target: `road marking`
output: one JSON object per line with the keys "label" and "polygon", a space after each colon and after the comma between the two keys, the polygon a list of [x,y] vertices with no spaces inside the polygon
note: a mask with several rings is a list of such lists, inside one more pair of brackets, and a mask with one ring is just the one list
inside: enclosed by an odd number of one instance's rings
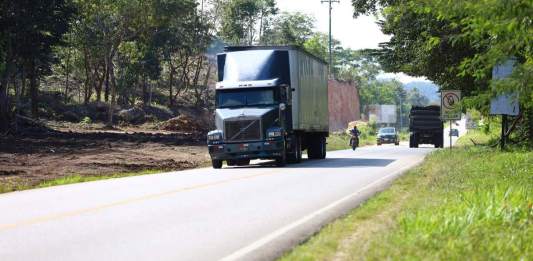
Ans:
{"label": "road marking", "polygon": [[409,166],[404,167],[393,173],[389,175],[383,177],[367,185],[359,190],[340,199],[316,211],[277,230],[244,247],[221,259],[221,261],[229,261],[238,260],[243,258],[247,255],[269,243],[273,241],[273,240],[302,225],[316,217],[342,204],[356,196],[366,190],[378,185],[385,180],[396,175],[400,175],[409,169],[423,162],[423,158],[417,161],[413,164]]}
{"label": "road marking", "polygon": [[96,212],[118,206],[151,200],[182,192],[183,192],[212,187],[223,184],[244,180],[262,176],[265,176],[275,174],[279,174],[279,170],[275,170],[271,171],[248,176],[238,178],[223,180],[221,181],[203,184],[177,189],[160,193],[152,194],[134,198],[118,201],[100,206],[65,212],[31,219],[26,220],[10,224],[0,224],[0,232],[10,229],[52,221],[84,214]]}

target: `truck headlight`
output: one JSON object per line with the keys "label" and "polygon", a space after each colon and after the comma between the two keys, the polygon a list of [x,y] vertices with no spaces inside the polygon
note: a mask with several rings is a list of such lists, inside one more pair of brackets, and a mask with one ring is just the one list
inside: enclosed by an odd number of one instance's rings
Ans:
{"label": "truck headlight", "polygon": [[270,129],[272,130],[268,130],[267,135],[268,138],[274,138],[281,137],[283,135],[283,131],[280,129]]}

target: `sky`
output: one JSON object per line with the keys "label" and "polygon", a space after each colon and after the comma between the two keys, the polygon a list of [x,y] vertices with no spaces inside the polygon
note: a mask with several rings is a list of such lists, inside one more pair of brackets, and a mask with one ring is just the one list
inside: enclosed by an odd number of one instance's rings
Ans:
{"label": "sky", "polygon": [[[377,48],[379,43],[388,41],[391,36],[384,35],[380,30],[379,26],[376,24],[377,18],[373,16],[361,16],[356,19],[353,18],[353,8],[351,5],[351,0],[340,0],[340,3],[333,3],[332,20],[332,34],[334,38],[340,40],[343,47],[355,49]],[[328,32],[329,24],[328,3],[321,3],[321,0],[277,0],[277,4],[280,11],[293,12],[300,12],[314,16],[316,20],[316,25],[317,30],[326,33]],[[415,81],[428,81],[423,78],[415,78],[402,74],[382,74],[378,78],[394,78],[403,83]]]}

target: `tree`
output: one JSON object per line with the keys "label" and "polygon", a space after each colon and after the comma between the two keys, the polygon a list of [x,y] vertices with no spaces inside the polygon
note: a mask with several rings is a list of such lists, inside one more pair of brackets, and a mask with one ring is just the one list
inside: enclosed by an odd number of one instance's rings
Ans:
{"label": "tree", "polygon": [[51,65],[54,61],[52,50],[53,46],[61,43],[62,35],[68,30],[69,20],[75,12],[72,3],[67,0],[51,0],[37,1],[22,0],[20,1],[2,1],[1,8],[0,25],[1,37],[0,44],[3,48],[0,76],[0,129],[7,129],[11,119],[11,113],[8,89],[8,80],[23,71],[24,78],[28,78],[30,84],[31,110],[33,117],[38,117],[38,99],[39,79],[44,75],[49,74]]}
{"label": "tree", "polygon": [[227,0],[223,6],[220,36],[226,41],[233,44],[243,44],[252,45],[255,41],[257,37],[257,32],[259,29],[259,39],[261,39],[261,34],[264,30],[264,23],[270,16],[275,15],[278,11],[275,0]]}
{"label": "tree", "polygon": [[417,88],[414,88],[407,93],[407,98],[406,102],[414,106],[427,106],[429,103],[429,99],[421,93],[420,92]]}
{"label": "tree", "polygon": [[[376,52],[386,71],[401,72],[416,76],[424,76],[445,88],[461,89],[466,97],[464,104],[478,109],[486,113],[488,109],[489,99],[500,93],[510,91],[519,93],[528,131],[530,146],[533,146],[533,90],[532,85],[533,59],[533,29],[531,15],[533,11],[533,2],[526,0],[512,1],[498,0],[464,1],[427,0],[423,1],[377,0],[352,0],[356,15],[376,12],[379,6],[383,7],[384,20],[380,22],[383,32],[393,35],[391,40],[383,45]],[[515,57],[517,61],[515,72],[509,79],[498,81],[491,80],[491,68],[510,57]]]}
{"label": "tree", "polygon": [[293,13],[284,12],[274,19],[271,26],[265,31],[261,41],[263,44],[274,45],[290,45],[303,46],[307,40],[309,40],[313,34],[314,23],[315,21],[314,17],[299,12]]}

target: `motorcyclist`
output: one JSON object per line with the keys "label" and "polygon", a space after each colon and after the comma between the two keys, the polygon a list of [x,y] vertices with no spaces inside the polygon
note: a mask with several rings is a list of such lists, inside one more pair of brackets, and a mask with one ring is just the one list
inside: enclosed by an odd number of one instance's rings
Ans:
{"label": "motorcyclist", "polygon": [[350,130],[351,135],[358,137],[359,137],[360,133],[360,132],[357,127],[358,126],[354,125],[353,129]]}
{"label": "motorcyclist", "polygon": [[356,125],[354,125],[353,129],[350,130],[350,133],[352,137],[350,140],[350,146],[351,146],[354,151],[357,146],[358,148],[359,143],[359,138],[360,134],[361,134]]}

